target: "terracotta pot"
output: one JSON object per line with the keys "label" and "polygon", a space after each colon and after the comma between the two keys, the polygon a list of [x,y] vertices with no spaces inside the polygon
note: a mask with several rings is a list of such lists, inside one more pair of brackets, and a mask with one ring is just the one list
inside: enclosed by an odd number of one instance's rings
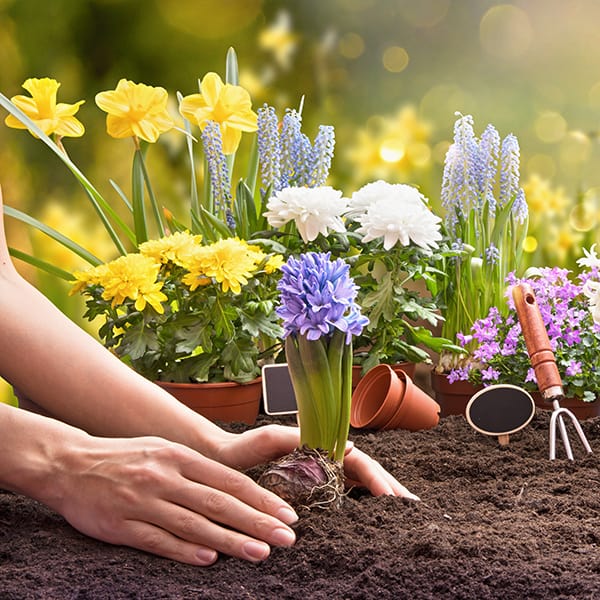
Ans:
{"label": "terracotta pot", "polygon": [[465,381],[457,381],[453,383],[448,382],[446,374],[431,370],[431,384],[435,394],[435,398],[440,406],[442,417],[453,415],[465,414],[466,407],[471,397],[483,387],[481,386],[475,386],[469,382]]}
{"label": "terracotta pot", "polygon": [[403,371],[399,371],[399,376],[390,365],[381,364],[373,368],[364,375],[353,394],[351,412],[351,425],[356,428],[385,429],[401,428],[413,430],[425,429],[433,427],[439,422],[439,406],[434,400],[413,384],[412,380]]}
{"label": "terracotta pot", "polygon": [[[412,362],[402,362],[391,365],[395,372],[402,371],[407,374],[412,378],[414,377],[416,369],[416,363]],[[362,365],[354,365],[352,368],[352,389],[354,390],[363,376],[362,373]]]}
{"label": "terracotta pot", "polygon": [[160,386],[165,389],[181,402],[193,410],[213,421],[230,422],[241,422],[251,425],[255,423],[258,415],[262,393],[262,378],[258,378],[246,384],[232,382],[204,383],[178,383],[159,381],[155,382]]}
{"label": "terracotta pot", "polygon": [[369,370],[360,380],[352,396],[351,415],[350,423],[354,427],[380,429],[392,418],[402,397],[404,384],[397,376],[392,368],[385,364],[380,364]]}
{"label": "terracotta pot", "polygon": [[440,415],[440,405],[430,396],[418,387],[406,373],[401,371],[395,374],[402,380],[404,378],[404,395],[394,415],[382,429],[395,429],[399,428],[411,431],[416,431],[433,428],[438,424]]}
{"label": "terracotta pot", "polygon": [[[585,402],[578,398],[566,398],[559,401],[560,406],[570,410],[578,420],[583,420],[595,417],[600,416],[600,402],[598,399],[592,402]],[[538,392],[533,392],[532,394],[536,407],[545,410],[553,410],[552,403],[549,403],[543,400],[541,394]]]}

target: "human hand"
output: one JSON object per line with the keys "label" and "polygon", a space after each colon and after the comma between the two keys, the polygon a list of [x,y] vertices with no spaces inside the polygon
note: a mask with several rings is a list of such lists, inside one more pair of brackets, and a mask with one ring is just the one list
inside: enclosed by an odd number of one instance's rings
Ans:
{"label": "human hand", "polygon": [[256,562],[267,559],[271,546],[291,546],[295,540],[294,532],[287,526],[298,519],[292,509],[276,495],[260,487],[246,476],[181,445],[152,437],[125,439],[94,438],[87,436],[85,442],[68,452],[58,464],[61,472],[55,480],[60,483],[59,492],[41,499],[64,516],[70,524],[83,533],[110,543],[130,546],[179,561],[202,566],[214,563],[218,552]]}
{"label": "human hand", "polygon": [[[216,459],[237,469],[245,469],[274,460],[293,451],[299,444],[299,428],[272,424],[248,430],[240,434],[227,434],[218,447],[218,455]],[[384,495],[392,495],[414,500],[420,500],[402,485],[375,460],[354,446],[353,442],[348,442],[344,462],[344,469],[347,485],[365,487],[375,496]]]}

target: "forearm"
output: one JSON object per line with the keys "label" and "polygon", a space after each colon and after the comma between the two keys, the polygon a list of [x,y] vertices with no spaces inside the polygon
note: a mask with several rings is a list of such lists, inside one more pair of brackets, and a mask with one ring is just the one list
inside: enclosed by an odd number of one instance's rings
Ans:
{"label": "forearm", "polygon": [[97,435],[130,437],[140,435],[157,435],[193,447],[209,456],[213,455],[215,442],[228,434],[177,401],[165,391],[136,373],[105,349],[93,338],[66,317],[40,293],[17,274],[5,268],[0,274],[0,373],[23,393],[59,419]]}

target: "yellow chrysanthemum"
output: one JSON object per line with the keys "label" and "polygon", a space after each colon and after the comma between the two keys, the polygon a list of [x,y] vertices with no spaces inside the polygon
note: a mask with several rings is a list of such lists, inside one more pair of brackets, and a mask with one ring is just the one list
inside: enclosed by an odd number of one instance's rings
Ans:
{"label": "yellow chrysanthemum", "polygon": [[265,266],[265,271],[268,275],[280,269],[284,263],[284,256],[278,254],[270,256]]}
{"label": "yellow chrysanthemum", "polygon": [[186,231],[184,232],[176,232],[170,235],[165,236],[157,240],[152,240],[145,242],[138,247],[140,251],[143,255],[151,257],[157,261],[163,263],[171,262],[181,266],[186,266],[187,262],[186,258],[200,243],[202,239],[201,235],[193,235]]}
{"label": "yellow chrysanthemum", "polygon": [[199,286],[206,277],[213,278],[216,282],[221,284],[223,292],[231,291],[235,294],[240,294],[242,286],[248,284],[248,279],[252,277],[262,259],[258,258],[256,251],[245,242],[236,238],[228,238],[217,241],[209,246],[200,247],[191,258],[189,276],[183,281],[193,289]]}
{"label": "yellow chrysanthemum", "polygon": [[242,132],[252,132],[257,130],[257,114],[252,111],[250,95],[243,87],[224,83],[217,73],[207,73],[203,79],[200,87],[201,93],[187,96],[182,99],[179,110],[186,119],[203,129],[208,121],[213,121],[219,124],[221,132],[224,154],[233,154],[239,146]]}
{"label": "yellow chrysanthemum", "polygon": [[168,93],[164,88],[148,86],[142,83],[138,84],[121,78],[115,90],[100,92],[95,97],[96,104],[107,113],[107,133],[114,138],[123,138],[135,136],[152,143],[156,142],[160,134],[170,130],[174,125],[174,121],[167,111]]}
{"label": "yellow chrysanthemum", "polygon": [[105,300],[111,300],[113,307],[121,305],[128,298],[134,301],[136,310],[142,311],[148,303],[159,313],[163,314],[164,308],[161,303],[167,300],[167,296],[160,291],[163,284],[157,280],[160,264],[150,257],[135,253],[122,256],[115,260],[95,268],[87,272],[75,274],[77,281],[76,287],[86,283],[101,285],[104,289],[102,296]]}
{"label": "yellow chrysanthemum", "polygon": [[[57,93],[60,83],[53,79],[47,78],[30,78],[25,81],[22,87],[30,93],[31,97],[20,95],[15,96],[10,100],[20,109],[47,135],[55,134],[62,137],[79,137],[83,135],[85,130],[83,124],[74,116],[78,111],[80,106],[85,101],[80,101],[74,104],[57,103]],[[8,115],[4,121],[7,126],[20,129],[28,129],[24,124],[12,115]],[[34,133],[29,131],[36,137]]]}

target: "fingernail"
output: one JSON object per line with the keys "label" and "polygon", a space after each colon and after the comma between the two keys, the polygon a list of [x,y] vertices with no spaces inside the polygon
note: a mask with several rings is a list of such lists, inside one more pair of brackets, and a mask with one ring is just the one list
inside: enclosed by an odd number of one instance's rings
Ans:
{"label": "fingernail", "polygon": [[270,550],[269,546],[265,544],[259,542],[253,541],[248,541],[243,546],[245,554],[247,555],[250,560],[259,561],[263,561],[269,556]]}
{"label": "fingernail", "polygon": [[286,524],[294,523],[298,520],[298,516],[294,510],[289,507],[283,507],[278,511],[276,515],[278,519]]}
{"label": "fingernail", "polygon": [[216,561],[217,557],[217,552],[208,548],[201,547],[196,550],[196,556],[202,565],[207,565],[212,564]]}
{"label": "fingernail", "polygon": [[288,529],[280,528],[276,528],[273,532],[271,536],[271,540],[274,545],[281,546],[290,546],[295,543],[296,539],[294,532]]}

